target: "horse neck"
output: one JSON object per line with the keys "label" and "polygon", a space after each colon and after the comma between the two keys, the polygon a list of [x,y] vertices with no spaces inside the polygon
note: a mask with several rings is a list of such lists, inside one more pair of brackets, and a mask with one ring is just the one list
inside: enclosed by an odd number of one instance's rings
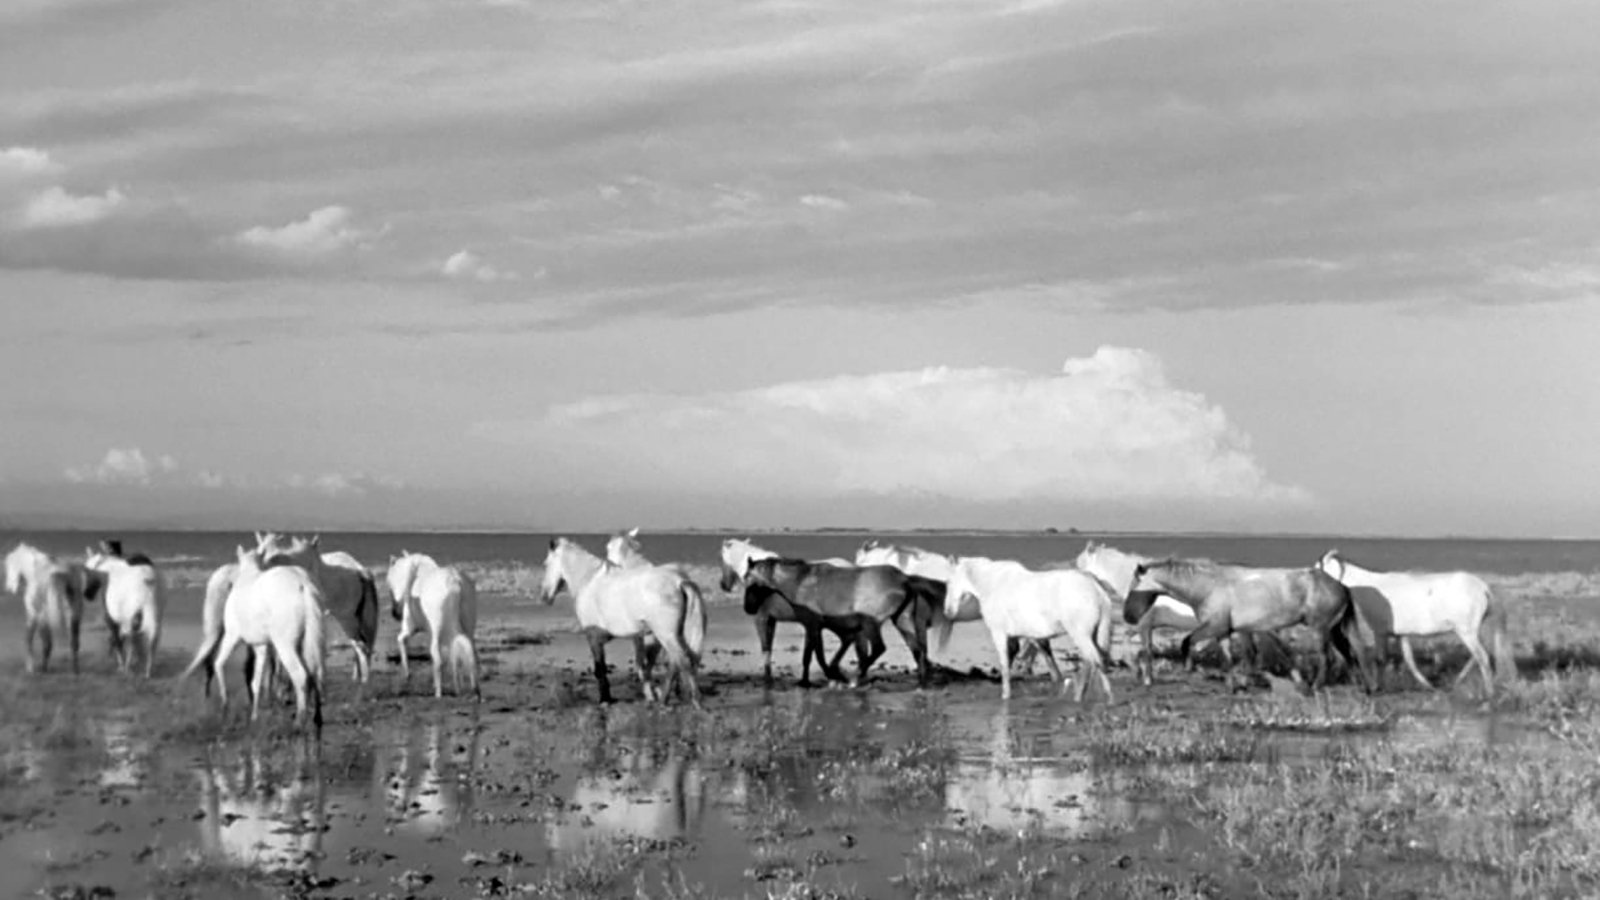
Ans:
{"label": "horse neck", "polygon": [[1164,592],[1180,600],[1191,603],[1199,602],[1211,593],[1224,580],[1220,572],[1211,569],[1194,567],[1181,570],[1170,568],[1159,569],[1167,575],[1158,581]]}
{"label": "horse neck", "polygon": [[575,597],[607,567],[607,561],[597,557],[575,544],[570,544],[563,555],[562,567],[572,593]]}

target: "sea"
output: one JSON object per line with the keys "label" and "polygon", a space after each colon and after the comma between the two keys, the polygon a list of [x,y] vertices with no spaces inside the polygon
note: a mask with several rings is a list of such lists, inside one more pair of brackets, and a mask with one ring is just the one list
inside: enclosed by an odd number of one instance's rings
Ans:
{"label": "sea", "polygon": [[[1588,576],[1600,571],[1600,540],[1352,537],[1348,536],[1052,532],[858,531],[834,530],[750,532],[647,532],[640,534],[646,553],[655,560],[716,566],[724,537],[746,537],[775,552],[798,558],[851,557],[868,538],[951,554],[1013,559],[1037,567],[1070,562],[1090,540],[1149,556],[1199,557],[1258,566],[1303,566],[1312,564],[1332,547],[1368,568],[1384,570],[1462,570],[1502,576],[1572,573]],[[322,532],[323,547],[348,551],[371,566],[380,566],[402,550],[427,553],[444,563],[535,566],[541,563],[553,534],[532,532],[349,532]],[[237,544],[254,545],[250,532],[165,530],[127,531],[0,530],[0,548],[26,541],[54,555],[79,555],[103,538],[119,538],[127,552],[144,552],[159,563],[203,567],[232,561]],[[607,534],[568,534],[597,554],[603,553]]]}

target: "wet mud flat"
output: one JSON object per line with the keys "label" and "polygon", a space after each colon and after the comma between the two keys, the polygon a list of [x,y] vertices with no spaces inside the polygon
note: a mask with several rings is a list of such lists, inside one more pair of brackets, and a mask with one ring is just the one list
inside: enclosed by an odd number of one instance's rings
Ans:
{"label": "wet mud flat", "polygon": [[[425,696],[425,659],[404,693],[394,659],[381,657],[370,686],[357,689],[342,651],[331,660],[328,723],[319,744],[293,733],[282,706],[253,728],[204,704],[198,683],[124,681],[91,649],[83,676],[27,677],[11,656],[0,663],[0,896],[247,897],[908,897],[1582,896],[1600,889],[1600,732],[1592,706],[1600,683],[1575,649],[1487,705],[1470,689],[1432,694],[1401,687],[1371,700],[1342,684],[1312,698],[1277,689],[1227,694],[1215,673],[1162,665],[1153,689],[1114,671],[1115,701],[1073,705],[1037,676],[1003,705],[996,682],[968,676],[919,692],[902,654],[861,690],[799,690],[793,686],[799,634],[779,631],[780,685],[764,689],[748,620],[732,609],[713,610],[701,710],[641,704],[622,641],[612,645],[619,704],[596,708],[586,649],[559,612],[506,607],[485,618],[485,702]],[[959,669],[989,665],[986,637],[964,627],[943,658]],[[178,671],[184,650],[171,650],[159,671]]]}

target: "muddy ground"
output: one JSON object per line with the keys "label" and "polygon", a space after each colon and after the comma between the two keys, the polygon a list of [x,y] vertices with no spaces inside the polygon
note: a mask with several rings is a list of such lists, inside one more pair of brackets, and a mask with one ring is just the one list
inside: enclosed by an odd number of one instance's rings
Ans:
{"label": "muddy ground", "polygon": [[[1080,706],[1059,698],[1042,674],[1021,683],[1008,704],[988,677],[952,678],[919,692],[898,644],[870,684],[857,690],[796,689],[799,631],[779,626],[779,686],[764,689],[751,624],[736,608],[714,608],[702,683],[707,693],[702,710],[641,704],[627,644],[611,645],[618,705],[598,709],[584,642],[570,630],[570,612],[493,598],[483,613],[484,702],[425,696],[427,661],[418,659],[408,691],[401,686],[388,620],[372,684],[352,684],[347,650],[332,653],[326,730],[317,745],[291,731],[283,706],[254,727],[205,703],[199,683],[174,680],[198,638],[193,621],[170,627],[156,679],[148,683],[112,674],[98,624],[86,629],[84,674],[23,675],[19,636],[0,643],[0,896],[121,897],[1031,897],[1436,896],[1579,895],[1600,885],[1599,745],[1586,704],[1596,679],[1575,649],[1559,671],[1537,672],[1491,707],[1471,688],[1429,695],[1391,676],[1389,692],[1371,701],[1347,685],[1307,699],[1280,684],[1230,695],[1214,670],[1189,674],[1165,661],[1155,688],[1140,688],[1127,668],[1113,672],[1115,699]],[[982,628],[962,626],[941,660],[958,669],[994,666]],[[18,636],[9,609],[0,629]]]}

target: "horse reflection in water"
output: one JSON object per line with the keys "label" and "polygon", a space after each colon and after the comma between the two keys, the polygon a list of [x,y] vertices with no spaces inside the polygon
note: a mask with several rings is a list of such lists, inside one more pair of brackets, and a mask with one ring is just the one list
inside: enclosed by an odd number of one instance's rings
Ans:
{"label": "horse reflection in water", "polygon": [[989,827],[1008,833],[1046,833],[1083,840],[1162,815],[1159,805],[1138,804],[1118,794],[1111,775],[1099,774],[1088,765],[1088,755],[1055,744],[1057,735],[1048,729],[1029,734],[1014,729],[1011,716],[1002,710],[994,714],[988,729],[990,736],[988,757],[959,760],[945,793],[946,816],[958,827]]}
{"label": "horse reflection in water", "polygon": [[439,719],[422,726],[409,729],[409,740],[399,748],[392,775],[386,786],[388,818],[397,831],[427,838],[467,823],[474,807],[474,771],[479,755],[479,728],[469,723],[453,730]]}
{"label": "horse reflection in water", "polygon": [[[599,731],[587,762],[562,810],[550,812],[546,828],[546,845],[556,852],[569,852],[626,839],[665,841],[697,832],[709,806],[703,774],[692,757],[675,740],[652,741],[646,733],[631,738],[606,731],[603,716],[595,726]],[[617,747],[632,751],[618,754]]]}
{"label": "horse reflection in water", "polygon": [[300,868],[308,866],[321,856],[322,836],[327,827],[324,784],[311,749],[304,744],[294,747],[280,746],[274,750],[251,746],[207,754],[196,768],[204,817],[198,820],[200,844],[206,854],[237,864]]}
{"label": "horse reflection in water", "polygon": [[153,746],[149,739],[141,736],[134,722],[128,718],[109,718],[96,724],[104,743],[106,764],[99,772],[99,786],[110,788],[139,788],[146,784],[152,772]]}

